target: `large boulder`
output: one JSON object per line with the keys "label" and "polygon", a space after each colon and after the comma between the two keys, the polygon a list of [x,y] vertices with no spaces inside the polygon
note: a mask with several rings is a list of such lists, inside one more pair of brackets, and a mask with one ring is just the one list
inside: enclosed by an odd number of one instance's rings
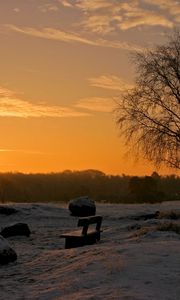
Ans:
{"label": "large boulder", "polygon": [[18,223],[14,224],[10,226],[8,226],[2,229],[2,231],[0,233],[4,238],[8,238],[7,237],[20,235],[29,236],[31,233],[29,228],[27,224],[25,223]]}
{"label": "large boulder", "polygon": [[85,197],[81,197],[73,199],[69,202],[69,209],[72,215],[75,216],[82,217],[95,215],[96,213],[96,209],[95,202],[87,196],[83,196]]}
{"label": "large boulder", "polygon": [[12,262],[16,260],[17,259],[17,255],[15,251],[11,248],[7,240],[5,239],[0,235],[0,263],[1,265],[5,264],[9,264],[7,263]]}

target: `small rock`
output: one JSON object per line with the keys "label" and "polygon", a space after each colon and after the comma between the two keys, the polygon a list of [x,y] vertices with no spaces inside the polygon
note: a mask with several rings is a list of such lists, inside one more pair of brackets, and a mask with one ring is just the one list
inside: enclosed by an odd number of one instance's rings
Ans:
{"label": "small rock", "polygon": [[27,224],[25,223],[17,223],[10,226],[6,226],[8,227],[3,228],[0,234],[5,238],[12,236],[22,235],[27,236],[29,236],[31,233],[29,228]]}
{"label": "small rock", "polygon": [[9,215],[13,214],[18,212],[16,209],[8,206],[0,206],[0,214]]}

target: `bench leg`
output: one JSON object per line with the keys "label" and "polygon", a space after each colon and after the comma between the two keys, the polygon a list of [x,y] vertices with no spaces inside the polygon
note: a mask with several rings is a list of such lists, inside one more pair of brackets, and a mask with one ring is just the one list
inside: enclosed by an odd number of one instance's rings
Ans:
{"label": "bench leg", "polygon": [[100,241],[100,232],[96,232],[95,234],[82,236],[80,237],[66,237],[65,242],[65,249],[80,247],[84,246],[85,245],[89,245],[94,244],[99,241]]}
{"label": "bench leg", "polygon": [[94,244],[100,241],[100,232],[96,232],[95,234],[91,235],[87,235],[85,238],[85,244],[88,245]]}

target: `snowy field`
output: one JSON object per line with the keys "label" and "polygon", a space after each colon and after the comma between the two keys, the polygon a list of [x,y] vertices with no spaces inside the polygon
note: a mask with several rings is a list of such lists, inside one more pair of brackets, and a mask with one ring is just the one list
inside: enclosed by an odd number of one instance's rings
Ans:
{"label": "snowy field", "polygon": [[[103,204],[97,205],[97,213],[103,216],[101,241],[97,244],[71,249],[64,249],[64,239],[59,238],[61,234],[77,227],[77,218],[70,215],[66,205],[62,206],[50,204],[14,204],[10,205],[19,211],[15,214],[8,216],[0,215],[0,228],[16,222],[24,222],[28,224],[32,233],[29,238],[21,236],[8,238],[9,243],[16,250],[18,257],[17,261],[4,266],[0,266],[0,300],[20,300],[24,299],[43,300],[88,300],[108,299],[139,300],[180,300],[180,235],[172,231],[158,231],[159,225],[169,222],[180,226],[180,219],[170,220],[166,216],[166,212],[173,211],[180,213],[180,202],[174,202],[150,205],[119,205]],[[165,213],[165,217],[160,219],[151,219],[144,220],[135,216],[153,213],[158,210]]]}

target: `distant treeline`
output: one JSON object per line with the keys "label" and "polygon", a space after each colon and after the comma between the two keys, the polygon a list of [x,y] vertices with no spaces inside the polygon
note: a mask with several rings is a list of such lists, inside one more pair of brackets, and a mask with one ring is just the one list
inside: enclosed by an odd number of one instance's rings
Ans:
{"label": "distant treeline", "polygon": [[107,175],[102,172],[97,170],[71,171],[68,170],[60,173],[40,174],[5,173],[0,173],[0,203],[13,202],[67,202],[73,198],[86,195],[98,202],[121,203],[138,203],[149,202],[154,203],[156,202],[180,200],[180,177],[174,175],[166,176],[160,176],[155,172],[150,176],[139,177],[122,175],[122,176]]}

